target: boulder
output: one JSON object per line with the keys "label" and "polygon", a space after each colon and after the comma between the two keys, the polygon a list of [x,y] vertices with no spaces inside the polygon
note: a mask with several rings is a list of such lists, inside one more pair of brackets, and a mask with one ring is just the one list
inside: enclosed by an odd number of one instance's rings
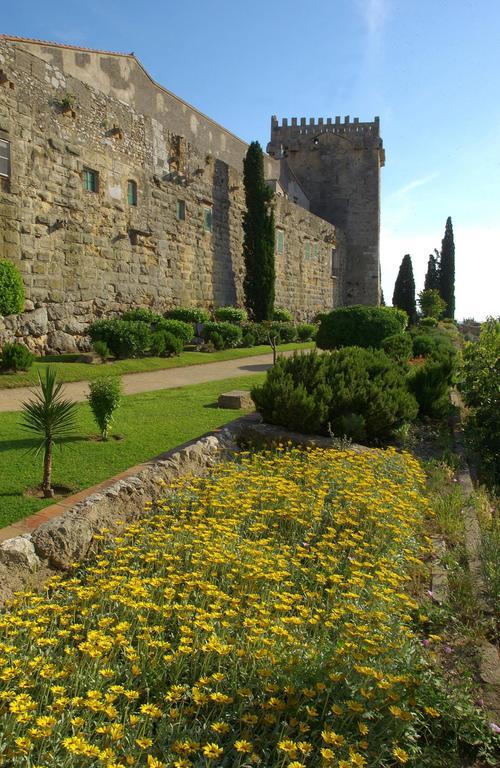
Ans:
{"label": "boulder", "polygon": [[0,544],[0,563],[6,566],[21,566],[31,571],[36,570],[40,565],[40,561],[36,554],[35,549],[30,536],[19,536],[14,538],[8,539]]}
{"label": "boulder", "polygon": [[78,351],[77,345],[74,337],[71,335],[62,331],[52,331],[47,336],[47,348],[50,353],[73,353]]}
{"label": "boulder", "polygon": [[48,330],[48,316],[46,307],[40,307],[24,315],[22,326],[25,333],[34,336],[38,336],[46,334]]}
{"label": "boulder", "polygon": [[77,515],[65,514],[43,524],[33,532],[32,539],[36,553],[40,558],[48,561],[51,566],[61,570],[69,570],[75,561],[79,561],[88,553],[93,534],[92,527],[89,521],[82,516]]}

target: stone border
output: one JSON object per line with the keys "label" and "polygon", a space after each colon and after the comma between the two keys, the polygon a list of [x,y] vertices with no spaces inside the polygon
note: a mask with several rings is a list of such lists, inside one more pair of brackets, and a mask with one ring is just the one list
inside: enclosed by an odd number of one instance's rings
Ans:
{"label": "stone border", "polygon": [[144,509],[146,501],[152,501],[165,495],[165,485],[180,477],[203,474],[229,453],[239,449],[235,439],[245,424],[255,418],[254,413],[234,421],[201,438],[165,454],[157,460],[144,465],[141,471],[127,476],[104,488],[100,492],[92,493],[62,513],[44,522],[32,531],[3,541],[0,545],[0,607],[9,602],[17,591],[39,588],[52,575],[70,570],[75,563],[94,553],[96,549],[93,538],[105,530],[117,533],[121,525],[141,518],[148,514]]}

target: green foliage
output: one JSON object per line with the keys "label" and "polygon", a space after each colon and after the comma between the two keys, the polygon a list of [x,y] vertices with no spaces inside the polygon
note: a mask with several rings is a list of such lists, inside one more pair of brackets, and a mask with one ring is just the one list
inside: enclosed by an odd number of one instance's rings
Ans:
{"label": "green foliage", "polygon": [[241,342],[241,346],[244,347],[251,347],[255,346],[256,342],[256,338],[255,337],[251,332],[247,330],[248,331],[244,331],[243,336]]}
{"label": "green foliage", "polygon": [[424,290],[436,290],[439,292],[440,255],[436,248],[434,254],[429,254],[428,266],[424,284]]}
{"label": "green foliage", "polygon": [[408,334],[399,333],[401,334],[394,334],[383,339],[381,347],[389,357],[399,363],[406,363],[412,355],[413,349],[413,344],[411,336]]}
{"label": "green foliage", "polygon": [[162,318],[162,316],[148,308],[136,308],[125,312],[121,317],[122,320],[129,321],[142,321],[152,326],[157,324]]}
{"label": "green foliage", "polygon": [[183,344],[188,344],[193,338],[194,333],[192,323],[174,319],[168,319],[162,318],[158,323],[156,327],[158,331],[164,331],[175,336],[181,340]]}
{"label": "green foliage", "polygon": [[122,389],[121,380],[117,377],[108,377],[97,379],[89,383],[89,388],[88,401],[96,422],[98,426],[103,440],[107,440],[110,426],[114,413],[120,404],[122,393]]}
{"label": "green foliage", "polygon": [[372,307],[356,305],[354,306],[338,308],[327,314],[321,315],[316,340],[318,347],[324,349],[332,349],[349,346],[380,348],[383,340],[388,336],[401,333],[405,330],[408,320],[406,313],[399,309],[391,307]]}
{"label": "green foliage", "polygon": [[277,337],[279,343],[285,344],[294,342],[297,338],[297,330],[295,325],[290,322],[273,321],[268,324],[269,332]]}
{"label": "green foliage", "polygon": [[178,320],[193,323],[203,323],[209,321],[209,314],[205,310],[197,308],[172,308],[165,313],[166,318]]}
{"label": "green foliage", "polygon": [[214,311],[214,315],[217,321],[237,323],[245,322],[248,318],[247,310],[237,307],[228,306],[226,307],[219,307]]}
{"label": "green foliage", "polygon": [[419,409],[419,416],[440,419],[446,418],[450,411],[450,404],[449,389],[453,367],[451,357],[444,355],[437,357],[431,355],[424,364],[414,369],[409,378],[409,386],[418,403]]}
{"label": "green foliage", "polygon": [[44,378],[38,373],[39,391],[35,392],[31,399],[22,403],[20,427],[34,434],[38,440],[38,444],[34,450],[37,456],[42,449],[44,453],[44,468],[42,486],[44,496],[48,498],[53,496],[52,481],[52,459],[53,447],[56,442],[60,442],[74,431],[76,423],[76,414],[77,404],[62,397],[62,383],[57,381],[56,372],[49,366],[45,372]]}
{"label": "green foliage", "polygon": [[272,320],[282,322],[291,322],[293,319],[291,312],[289,310],[282,308],[274,308],[272,315]]}
{"label": "green foliage", "polygon": [[460,386],[465,403],[471,410],[467,423],[467,435],[472,447],[479,457],[480,472],[485,481],[495,488],[500,487],[500,467],[498,459],[500,455],[500,393],[499,389],[500,373],[500,319],[490,317],[481,327],[479,341],[467,343],[464,350]]}
{"label": "green foliage", "polygon": [[20,370],[25,371],[30,368],[34,360],[34,356],[26,346],[16,343],[5,343],[1,352],[0,359],[0,369],[4,371],[11,371],[16,372]]}
{"label": "green foliage", "polygon": [[120,358],[127,358],[140,356],[144,354],[150,349],[152,338],[151,330],[148,324],[142,321],[128,321],[115,319],[97,320],[89,326],[88,334],[92,342],[101,341],[105,342],[113,356]]}
{"label": "green foliage", "polygon": [[0,316],[5,316],[22,313],[24,306],[24,284],[20,273],[16,266],[11,262],[7,260],[0,260]]}
{"label": "green foliage", "polygon": [[439,276],[439,290],[442,298],[445,302],[447,312],[449,317],[454,318],[455,312],[455,248],[451,216],[446,221],[445,231],[441,247],[441,254]]}
{"label": "green foliage", "polygon": [[106,342],[102,340],[96,340],[92,345],[94,351],[98,356],[103,364],[104,364],[111,355],[109,348]]}
{"label": "green foliage", "polygon": [[417,317],[415,295],[415,284],[411,259],[410,255],[406,254],[403,258],[396,281],[392,300],[393,306],[405,311],[408,316],[410,325],[415,324]]}
{"label": "green foliage", "polygon": [[424,317],[420,319],[418,324],[418,328],[425,332],[432,328],[436,328],[438,320],[434,317]]}
{"label": "green foliage", "polygon": [[269,332],[268,323],[260,323],[248,322],[243,325],[242,329],[244,334],[251,334],[254,338],[257,345],[269,345]]}
{"label": "green foliage", "polygon": [[182,352],[183,346],[182,340],[178,337],[164,330],[159,330],[154,333],[152,339],[151,350],[152,354],[158,357],[165,356],[177,356]]}
{"label": "green foliage", "polygon": [[425,357],[431,354],[436,349],[438,344],[435,338],[434,338],[428,333],[421,333],[413,337],[413,357]]}
{"label": "green foliage", "polygon": [[314,340],[316,336],[318,328],[317,325],[310,323],[298,323],[296,326],[296,333],[298,341],[304,342]]}
{"label": "green foliage", "polygon": [[241,326],[235,324],[230,322],[209,322],[204,324],[202,331],[202,337],[207,341],[211,341],[215,345],[213,334],[215,333],[223,339],[223,348],[238,346],[241,341],[243,335]]}
{"label": "green foliage", "polygon": [[351,437],[371,443],[383,442],[391,438],[396,430],[405,422],[415,418],[418,408],[416,401],[408,391],[403,371],[381,351],[351,347],[342,349],[332,354],[319,354],[295,355],[291,358],[280,358],[268,374],[263,386],[252,391],[252,396],[265,421],[309,433],[319,432],[327,434],[330,428],[335,435]]}
{"label": "green foliage", "polygon": [[446,308],[446,303],[441,297],[439,291],[436,289],[427,289],[419,293],[418,303],[419,303],[420,310],[424,318],[428,318],[439,319],[443,314]]}
{"label": "green foliage", "polygon": [[272,207],[273,193],[265,182],[263,152],[258,142],[251,142],[244,160],[244,181],[246,208],[243,221],[244,238],[243,253],[246,273],[244,280],[245,302],[251,317],[256,321],[269,320],[273,313],[275,293],[275,271],[274,242],[275,238],[274,215]]}
{"label": "green foliage", "polygon": [[217,331],[213,331],[210,336],[209,342],[215,350],[221,350],[225,348],[225,343],[224,339],[221,334]]}

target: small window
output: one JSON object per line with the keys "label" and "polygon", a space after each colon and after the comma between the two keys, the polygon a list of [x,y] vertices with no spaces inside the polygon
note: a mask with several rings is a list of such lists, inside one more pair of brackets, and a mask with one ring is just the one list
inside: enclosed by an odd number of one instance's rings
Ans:
{"label": "small window", "polygon": [[177,200],[177,219],[181,221],[185,220],[186,207],[185,202],[184,200]]}
{"label": "small window", "polygon": [[331,276],[335,278],[338,277],[339,271],[339,256],[335,248],[332,248],[331,255]]}
{"label": "small window", "polygon": [[213,219],[212,214],[212,208],[210,207],[205,207],[204,210],[204,227],[205,231],[210,232],[212,232]]}
{"label": "small window", "polygon": [[83,172],[83,184],[86,191],[97,193],[98,191],[98,175],[97,171],[91,169],[85,168]]}
{"label": "small window", "polygon": [[131,206],[137,206],[137,184],[134,180],[129,180],[127,187],[127,194],[128,204]]}
{"label": "small window", "polygon": [[282,255],[284,252],[284,231],[277,228],[276,233],[276,250],[278,254]]}
{"label": "small window", "polygon": [[0,139],[0,177],[10,178],[10,142]]}
{"label": "small window", "polygon": [[318,242],[314,242],[313,247],[313,256],[316,260],[318,258],[319,254],[319,246]]}
{"label": "small window", "polygon": [[306,258],[310,258],[311,254],[311,244],[309,240],[306,240],[305,243],[305,256]]}

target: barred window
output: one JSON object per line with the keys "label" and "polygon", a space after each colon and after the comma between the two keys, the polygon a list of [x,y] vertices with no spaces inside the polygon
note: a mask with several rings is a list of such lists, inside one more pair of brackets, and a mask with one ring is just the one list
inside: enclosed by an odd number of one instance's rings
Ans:
{"label": "barred window", "polygon": [[98,191],[98,175],[97,171],[88,168],[84,168],[83,175],[83,185],[85,190],[90,192],[97,193]]}
{"label": "barred window", "polygon": [[212,207],[205,207],[203,216],[204,228],[206,232],[212,232],[213,222],[212,211]]}
{"label": "barred window", "polygon": [[306,240],[305,245],[305,258],[310,258],[311,254],[311,244],[309,240]]}
{"label": "barred window", "polygon": [[127,187],[127,194],[128,204],[132,206],[137,206],[137,183],[133,180],[129,180]]}
{"label": "barred window", "polygon": [[284,231],[277,228],[276,233],[276,252],[280,255],[284,254]]}
{"label": "barred window", "polygon": [[10,142],[2,139],[0,139],[0,177],[10,178]]}

